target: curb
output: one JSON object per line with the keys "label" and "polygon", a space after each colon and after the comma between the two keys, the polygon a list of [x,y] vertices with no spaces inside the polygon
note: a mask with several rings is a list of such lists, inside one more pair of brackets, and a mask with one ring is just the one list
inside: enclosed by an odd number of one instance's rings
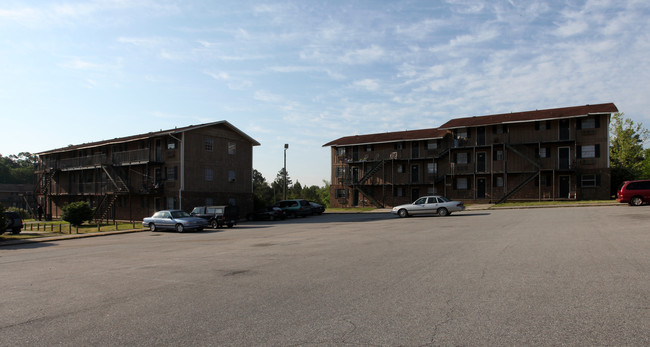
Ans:
{"label": "curb", "polygon": [[111,231],[80,234],[73,234],[56,236],[44,237],[40,237],[25,239],[15,239],[3,241],[0,241],[0,247],[7,246],[36,243],[49,242],[72,239],[78,239],[92,237],[97,237],[113,235],[118,234],[125,234],[139,232],[148,231],[148,229],[131,229],[129,230]]}

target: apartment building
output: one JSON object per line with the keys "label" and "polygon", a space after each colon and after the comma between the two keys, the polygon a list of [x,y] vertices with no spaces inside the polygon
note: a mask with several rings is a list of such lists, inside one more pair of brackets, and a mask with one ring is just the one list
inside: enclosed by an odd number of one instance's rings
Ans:
{"label": "apartment building", "polygon": [[139,220],[160,209],[181,209],[189,211],[195,206],[206,205],[238,205],[242,214],[253,210],[252,180],[253,162],[253,147],[261,144],[226,121],[214,122],[71,146],[38,153],[39,162],[36,172],[37,179],[35,194],[46,215],[57,217],[61,215],[61,208],[68,203],[76,201],[88,201],[95,209],[95,219]]}
{"label": "apartment building", "polygon": [[332,177],[330,201],[332,207],[347,207],[364,205],[391,206],[414,201],[418,196],[429,194],[442,194],[454,199],[496,203],[508,200],[532,200],[607,199],[610,193],[609,148],[608,128],[611,114],[619,111],[613,103],[600,104],[452,119],[438,128],[343,137],[325,144],[331,147]]}

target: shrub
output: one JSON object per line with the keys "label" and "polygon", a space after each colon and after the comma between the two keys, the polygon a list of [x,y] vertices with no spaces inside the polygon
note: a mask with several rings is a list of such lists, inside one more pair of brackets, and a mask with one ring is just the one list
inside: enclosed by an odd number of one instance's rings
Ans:
{"label": "shrub", "polygon": [[6,209],[8,210],[6,211],[12,211],[18,213],[23,220],[27,219],[32,218],[28,212],[24,209],[15,207],[10,207]]}
{"label": "shrub", "polygon": [[65,205],[63,208],[62,220],[66,221],[76,227],[81,225],[85,221],[90,221],[93,216],[93,210],[87,202],[83,201],[75,202]]}

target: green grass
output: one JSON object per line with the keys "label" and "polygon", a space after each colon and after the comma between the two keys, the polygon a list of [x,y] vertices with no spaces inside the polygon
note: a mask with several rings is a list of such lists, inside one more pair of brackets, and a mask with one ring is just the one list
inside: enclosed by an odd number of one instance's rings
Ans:
{"label": "green grass", "polygon": [[[120,230],[129,230],[134,229],[133,223],[117,223],[117,229],[115,224],[110,223],[110,224],[103,223],[99,225],[99,230],[97,224],[86,224],[79,226],[78,231],[75,227],[71,227],[70,224],[64,221],[56,221],[40,222],[32,220],[25,220],[23,228],[20,234],[14,235],[10,233],[7,233],[0,235],[0,241],[16,239],[24,239],[55,236],[73,234],[82,234]],[[135,229],[142,229],[141,222],[135,222]]]}

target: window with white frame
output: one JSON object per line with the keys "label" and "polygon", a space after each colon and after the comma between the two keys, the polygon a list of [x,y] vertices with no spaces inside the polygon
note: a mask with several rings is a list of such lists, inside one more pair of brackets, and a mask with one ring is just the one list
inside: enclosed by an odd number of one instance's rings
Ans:
{"label": "window with white frame", "polygon": [[504,151],[502,150],[495,150],[494,153],[494,160],[499,161],[505,160],[504,159]]}
{"label": "window with white frame", "polygon": [[404,171],[403,166],[402,164],[398,164],[397,167],[397,172],[399,173],[403,173]]}
{"label": "window with white frame", "polygon": [[204,149],[207,151],[213,151],[214,144],[214,140],[212,138],[206,137],[204,140]]}
{"label": "window with white frame", "polygon": [[503,187],[504,185],[504,180],[503,176],[495,176],[495,186],[498,187]]}
{"label": "window with white frame", "polygon": [[236,153],[236,143],[234,142],[228,142],[228,154],[231,155],[235,155]]}
{"label": "window with white frame", "polygon": [[457,129],[456,134],[457,138],[466,138],[468,137],[468,133],[466,128],[461,128],[463,129]]}
{"label": "window with white frame", "polygon": [[346,148],[344,147],[337,147],[336,152],[337,150],[337,156],[344,156],[346,153]]}
{"label": "window with white frame", "polygon": [[584,187],[596,187],[597,185],[597,178],[595,174],[585,174],[587,175],[582,175],[581,180],[581,186]]}
{"label": "window with white frame", "polygon": [[428,174],[432,175],[437,173],[437,163],[428,163],[427,166],[427,170]]}
{"label": "window with white frame", "polygon": [[459,164],[467,164],[468,162],[468,154],[467,152],[463,152],[461,153],[457,153],[457,158],[456,163]]}
{"label": "window with white frame", "polygon": [[212,168],[206,168],[205,171],[205,181],[213,181],[213,172]]}
{"label": "window with white frame", "polygon": [[460,190],[464,190],[468,189],[468,182],[467,178],[457,178],[456,181],[456,189]]}
{"label": "window with white frame", "polygon": [[549,155],[547,148],[546,148],[543,147],[538,149],[539,153],[539,157],[542,158],[548,158],[548,153]]}
{"label": "window with white frame", "polygon": [[586,145],[581,147],[581,158],[595,158],[596,156],[596,146],[594,145]]}
{"label": "window with white frame", "polygon": [[596,118],[594,117],[588,117],[581,120],[581,128],[584,129],[591,129],[596,128]]}
{"label": "window with white frame", "polygon": [[427,141],[427,146],[426,144],[427,150],[436,150],[438,148],[438,144],[436,140],[431,140]]}

